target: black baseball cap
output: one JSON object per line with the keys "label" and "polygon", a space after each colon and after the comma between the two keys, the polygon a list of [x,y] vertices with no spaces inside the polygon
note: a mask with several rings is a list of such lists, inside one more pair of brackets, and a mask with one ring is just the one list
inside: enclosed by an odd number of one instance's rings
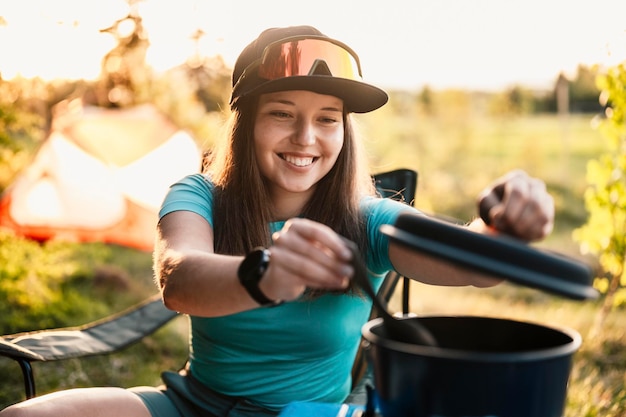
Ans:
{"label": "black baseball cap", "polygon": [[242,97],[286,90],[306,90],[337,97],[343,100],[347,111],[358,113],[370,112],[384,105],[388,100],[388,94],[376,86],[363,82],[358,55],[349,47],[343,43],[328,37],[312,26],[292,26],[281,28],[271,28],[264,31],[241,52],[235,64],[232,77],[233,89],[230,102],[232,107],[236,107],[237,99]]}

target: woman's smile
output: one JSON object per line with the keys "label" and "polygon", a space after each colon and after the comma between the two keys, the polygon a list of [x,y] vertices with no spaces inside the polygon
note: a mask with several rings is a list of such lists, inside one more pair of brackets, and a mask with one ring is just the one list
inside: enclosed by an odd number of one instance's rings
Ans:
{"label": "woman's smile", "polygon": [[307,167],[313,164],[318,158],[311,156],[298,156],[293,154],[287,153],[278,154],[280,158],[289,163],[298,167]]}

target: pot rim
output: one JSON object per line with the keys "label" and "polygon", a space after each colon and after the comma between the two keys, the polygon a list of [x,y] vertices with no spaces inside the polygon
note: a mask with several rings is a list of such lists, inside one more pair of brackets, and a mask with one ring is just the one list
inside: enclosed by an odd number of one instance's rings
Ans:
{"label": "pot rim", "polygon": [[569,337],[570,341],[560,345],[533,350],[516,352],[476,352],[458,349],[453,349],[411,344],[392,340],[374,333],[371,329],[382,326],[384,320],[380,317],[369,321],[362,326],[361,333],[366,343],[373,344],[394,351],[408,354],[441,359],[451,359],[460,361],[483,362],[535,362],[574,354],[580,347],[582,343],[582,336],[575,330],[568,327],[552,325],[546,325],[533,322],[502,318],[466,315],[452,315],[446,316],[433,315],[413,317],[408,319],[448,318],[453,319],[479,319],[517,323],[539,327],[563,334]]}

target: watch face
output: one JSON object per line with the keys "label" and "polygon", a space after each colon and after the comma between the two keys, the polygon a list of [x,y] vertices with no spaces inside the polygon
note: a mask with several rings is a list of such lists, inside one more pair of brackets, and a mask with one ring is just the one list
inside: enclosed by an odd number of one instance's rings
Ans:
{"label": "watch face", "polygon": [[269,299],[259,288],[259,282],[262,278],[267,268],[270,261],[270,251],[264,248],[259,248],[251,252],[244,258],[238,270],[238,277],[242,285],[253,299],[262,306],[276,306],[282,303],[282,301]]}
{"label": "watch face", "polygon": [[258,283],[266,269],[269,258],[267,251],[264,249],[258,249],[249,253],[241,264],[239,271],[240,278],[242,282],[251,283]]}

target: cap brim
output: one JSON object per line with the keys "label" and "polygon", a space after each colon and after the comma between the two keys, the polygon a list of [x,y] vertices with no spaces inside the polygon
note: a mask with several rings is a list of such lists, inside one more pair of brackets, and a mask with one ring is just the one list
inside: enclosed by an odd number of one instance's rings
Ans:
{"label": "cap brim", "polygon": [[357,113],[364,113],[372,111],[381,107],[388,101],[388,96],[386,92],[379,88],[363,82],[348,79],[333,77],[325,75],[312,75],[308,76],[299,76],[282,78],[265,82],[250,90],[240,96],[290,90],[303,90],[312,91],[320,94],[331,95],[342,99],[347,111]]}

